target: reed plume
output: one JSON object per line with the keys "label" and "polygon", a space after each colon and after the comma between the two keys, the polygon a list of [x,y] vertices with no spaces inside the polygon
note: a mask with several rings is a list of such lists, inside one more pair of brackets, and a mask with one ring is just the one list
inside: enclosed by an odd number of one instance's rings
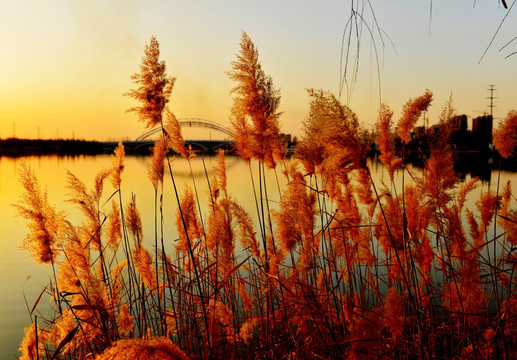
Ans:
{"label": "reed plume", "polygon": [[480,198],[476,203],[476,205],[479,211],[481,219],[481,223],[484,229],[489,226],[490,223],[495,214],[496,210],[499,206],[500,202],[500,198],[490,190],[486,192],[482,192]]}
{"label": "reed plume", "polygon": [[125,286],[123,272],[127,267],[128,261],[125,259],[119,263],[111,269],[111,281],[109,285],[110,289],[110,301],[111,305],[110,307],[110,311],[114,311],[120,304],[122,298],[124,294]]}
{"label": "reed plume", "polygon": [[68,171],[67,176],[67,188],[69,192],[67,201],[77,206],[85,216],[87,222],[84,226],[84,232],[91,234],[91,243],[96,251],[100,251],[102,247],[101,240],[101,234],[99,214],[99,202],[102,191],[102,184],[103,180],[110,172],[100,172],[96,179],[95,191],[91,192],[88,191],[84,183],[75,176],[75,175]]}
{"label": "reed plume", "polygon": [[486,308],[487,295],[483,289],[480,274],[480,265],[474,252],[464,257],[462,266],[456,272],[456,276],[445,283],[445,289],[443,301],[447,309],[451,312],[452,316],[457,322],[466,321],[468,325],[476,329],[480,328],[488,317],[486,316],[487,306]]}
{"label": "reed plume", "polygon": [[384,325],[389,331],[394,342],[398,342],[402,336],[404,331],[405,318],[406,312],[405,310],[404,299],[399,293],[396,288],[390,287],[386,296],[384,300]]}
{"label": "reed plume", "polygon": [[236,224],[236,231],[239,235],[241,245],[243,249],[248,250],[252,253],[255,258],[260,258],[260,253],[259,244],[256,238],[256,233],[253,222],[250,215],[246,211],[242,206],[233,201],[231,203],[232,211]]}
{"label": "reed plume", "polygon": [[137,89],[132,89],[123,95],[131,97],[140,102],[142,106],[129,108],[127,112],[135,112],[138,116],[139,120],[145,123],[146,127],[153,127],[162,123],[162,113],[169,100],[176,78],[167,76],[165,62],[159,60],[160,54],[159,44],[156,38],[152,36],[148,44],[146,42],[139,73],[135,73],[130,77],[137,86]]}
{"label": "reed plume", "polygon": [[[356,114],[329,91],[309,89],[310,106],[296,154],[298,160],[286,161],[283,184],[278,180],[278,199],[269,197],[266,165],[273,168],[282,156],[279,128],[279,92],[262,69],[255,46],[244,32],[237,57],[228,76],[236,82],[231,119],[238,153],[249,163],[261,244],[251,216],[232,196],[224,152],[218,153],[212,179],[208,180],[209,194],[207,210],[200,207],[195,183],[180,196],[167,155],[171,148],[192,164],[192,153],[185,148],[178,120],[166,106],[175,80],[167,77],[155,38],[146,49],[140,73],[133,77],[141,87],[128,93],[142,103],[140,108],[132,108],[149,127],[163,124],[163,115],[169,120],[154,148],[148,176],[154,189],[154,254],[145,247],[143,223],[134,195],[124,208],[120,188],[125,156],[122,142],[115,150],[112,169],[99,171],[91,191],[73,173],[67,173],[68,201],[79,209],[84,222],[75,226],[51,206],[29,167],[23,164],[19,173],[25,193],[16,207],[20,216],[28,219],[30,232],[23,244],[39,262],[59,266],[57,275],[46,291],[60,306],[60,312],[27,328],[20,350],[24,359],[188,358],[228,359],[286,358],[356,358],[511,358],[517,343],[515,268],[517,237],[517,211],[511,208],[514,196],[509,182],[500,193],[483,191],[477,203],[470,198],[478,183],[475,178],[461,184],[454,171],[454,154],[450,139],[454,109],[451,98],[444,107],[435,132],[425,134],[430,140],[430,153],[421,172],[402,165],[413,127],[432,102],[432,92],[407,101],[395,133],[389,106],[381,105],[377,121],[376,142],[391,179],[390,186],[377,187],[367,158],[373,135],[362,129]],[[502,157],[511,156],[515,146],[514,115],[512,111],[496,133],[496,142]],[[178,208],[174,208],[178,239],[169,236],[166,212],[168,192],[162,181],[168,164]],[[104,184],[108,176],[116,190],[105,203],[101,202]],[[395,170],[403,167],[401,187],[394,183]],[[258,160],[258,181],[253,177],[252,160]],[[117,253],[122,240],[124,255]],[[486,228],[493,224],[493,238]],[[236,251],[238,240],[244,252]],[[203,224],[203,210],[209,215]],[[36,306],[29,312],[32,320]]]}
{"label": "reed plume", "polygon": [[283,249],[287,252],[292,251],[296,245],[305,241],[309,242],[313,240],[313,231],[315,224],[316,209],[315,208],[315,194],[309,192],[302,174],[293,165],[289,171],[289,177],[291,181],[288,185],[287,190],[284,192],[280,202],[280,209],[273,217],[277,224],[277,230],[278,238]]}
{"label": "reed plume", "polygon": [[212,344],[216,344],[222,341],[233,343],[235,342],[236,338],[235,330],[233,325],[233,321],[234,317],[231,309],[219,300],[210,299],[208,306],[208,308],[210,319],[209,323],[211,327],[209,332],[212,337]]}
{"label": "reed plume", "polygon": [[202,231],[201,223],[197,214],[196,205],[193,192],[189,187],[185,187],[184,195],[181,201],[181,214],[178,209],[176,216],[176,226],[179,237],[178,241],[176,245],[176,249],[185,253],[189,253],[189,247],[188,240],[189,238],[193,247],[197,240],[201,239]]}
{"label": "reed plume", "polygon": [[24,240],[22,248],[30,252],[32,257],[39,263],[49,265],[53,264],[56,260],[63,242],[64,235],[66,230],[65,223],[65,216],[62,211],[58,211],[49,204],[47,192],[42,190],[31,168],[27,164],[22,163],[19,170],[19,175],[20,181],[25,191],[22,195],[18,203],[14,205],[19,216],[29,221],[29,231]]}
{"label": "reed plume", "polygon": [[400,251],[404,249],[404,239],[403,214],[400,205],[401,198],[396,198],[390,194],[385,197],[385,201],[383,205],[383,213],[378,213],[376,221],[377,226],[375,229],[375,236],[383,247],[385,253],[387,253],[391,250],[395,250]]}
{"label": "reed plume", "polygon": [[381,104],[377,121],[376,126],[378,132],[376,140],[378,148],[381,153],[379,159],[385,164],[392,181],[395,171],[402,165],[402,159],[395,154],[395,145],[394,134],[392,130],[393,123],[392,119],[393,113],[386,104]]}
{"label": "reed plume", "polygon": [[158,185],[163,183],[163,179],[165,170],[165,165],[166,157],[168,150],[168,145],[169,143],[166,137],[162,136],[155,144],[153,148],[153,152],[151,166],[148,171],[148,175],[155,190],[158,190]]}
{"label": "reed plume", "polygon": [[493,143],[495,147],[503,158],[507,158],[513,155],[517,140],[517,111],[514,110],[509,112],[507,116],[500,122],[498,127],[494,130],[493,137]]}
{"label": "reed plume", "polygon": [[168,139],[170,145],[175,152],[180,155],[184,158],[188,159],[190,154],[186,147],[185,148],[185,143],[182,135],[181,128],[180,124],[173,112],[166,108],[165,111],[167,122],[164,131]]}
{"label": "reed plume", "polygon": [[358,183],[356,187],[355,186],[353,191],[357,194],[358,201],[367,207],[368,218],[371,219],[373,218],[377,204],[377,200],[374,196],[374,191],[373,193],[372,186],[369,171],[366,167],[362,167],[357,170],[357,174],[356,178]]}
{"label": "reed plume", "polygon": [[156,274],[154,269],[152,260],[151,255],[148,250],[141,246],[137,246],[133,251],[133,260],[135,268],[139,273],[141,277],[143,284],[148,288],[152,290],[156,287]]}
{"label": "reed plume", "polygon": [[426,111],[432,101],[432,92],[426,90],[423,96],[410,99],[403,107],[403,114],[400,120],[399,120],[397,132],[403,142],[408,143],[411,141],[410,133],[413,128],[418,120],[422,112]]}
{"label": "reed plume", "polygon": [[130,235],[134,238],[136,246],[141,248],[143,237],[143,231],[140,213],[136,206],[136,200],[134,195],[128,204],[127,204],[125,212],[125,220],[126,226]]}
{"label": "reed plume", "polygon": [[233,95],[232,118],[231,123],[234,130],[237,152],[245,159],[255,158],[271,167],[275,167],[275,160],[283,158],[283,150],[279,130],[279,115],[278,108],[280,101],[279,91],[274,87],[271,77],[265,74],[259,61],[257,49],[247,34],[243,30],[240,45],[240,50],[236,61],[232,62],[232,71],[227,73],[230,79],[236,81],[237,85],[230,91]]}
{"label": "reed plume", "polygon": [[120,213],[119,208],[116,202],[112,200],[112,206],[110,214],[108,216],[108,223],[107,232],[108,244],[114,252],[119,247],[122,236],[122,227]]}
{"label": "reed plume", "polygon": [[428,198],[431,204],[437,208],[444,206],[452,199],[451,190],[456,186],[457,177],[454,170],[453,153],[450,142],[451,128],[451,119],[455,116],[455,112],[451,97],[442,109],[438,130],[434,135],[431,141],[430,148],[430,156],[425,165],[423,176],[419,184],[423,189],[424,193]]}
{"label": "reed plume", "polygon": [[504,229],[506,238],[513,246],[517,245],[517,210],[511,208],[510,203],[513,197],[511,185],[511,181],[508,181],[505,186],[503,192],[501,203],[501,209],[497,218],[497,220],[501,227]]}
{"label": "reed plume", "polygon": [[38,324],[32,324],[24,329],[25,333],[24,337],[20,345],[19,351],[23,354],[19,359],[24,360],[31,360],[39,358],[39,354],[44,354],[45,350],[43,345],[46,340],[45,334],[47,333],[41,331]]}
{"label": "reed plume", "polygon": [[113,165],[111,175],[111,180],[112,184],[115,189],[120,189],[121,181],[121,175],[124,169],[124,163],[125,151],[122,142],[119,142],[117,146],[114,151],[114,156],[112,157],[112,161]]}
{"label": "reed plume", "polygon": [[254,331],[256,327],[260,324],[259,320],[256,318],[250,318],[244,322],[241,327],[239,333],[239,338],[247,345],[249,345],[250,341],[253,337]]}
{"label": "reed plume", "polygon": [[160,360],[164,359],[177,360],[188,360],[188,358],[170,339],[161,337],[162,338],[154,338],[146,340],[137,338],[119,340],[113,344],[101,354],[95,357],[95,360]]}
{"label": "reed plume", "polygon": [[[407,185],[404,191],[404,207],[402,217],[402,229],[406,244],[409,244],[411,255],[414,259],[416,264],[420,265],[420,269],[425,280],[429,280],[431,270],[435,255],[432,248],[428,230],[430,226],[432,215],[433,215],[429,207],[424,205],[426,200],[421,188],[417,186],[413,186]],[[448,228],[455,228],[451,226]]]}
{"label": "reed plume", "polygon": [[222,196],[228,197],[227,186],[226,162],[225,160],[224,151],[220,150],[219,149],[217,157],[217,163],[214,168],[215,174],[214,178],[212,182],[217,181],[217,189],[221,189],[219,190],[222,191]]}
{"label": "reed plume", "polygon": [[215,254],[220,252],[226,254],[225,258],[229,259],[233,253],[234,243],[234,238],[232,222],[233,218],[230,209],[230,202],[226,199],[221,199],[215,204],[213,206],[207,221],[207,248]]}
{"label": "reed plume", "polygon": [[479,182],[479,178],[471,178],[470,180],[460,185],[460,189],[458,193],[456,202],[457,204],[457,211],[460,212],[463,210],[466,200],[468,194],[472,191],[477,188]]}
{"label": "reed plume", "polygon": [[126,336],[131,334],[133,332],[134,328],[133,318],[130,313],[129,308],[127,304],[123,304],[120,308],[119,315],[118,313],[117,320],[118,328],[121,334]]}
{"label": "reed plume", "polygon": [[330,184],[327,189],[331,198],[333,195],[331,191],[335,184],[349,182],[349,175],[351,171],[364,165],[368,149],[370,144],[365,135],[360,129],[357,117],[349,108],[341,104],[333,94],[327,91],[310,89],[308,92],[311,99],[308,118],[303,124],[303,135],[297,147],[296,155],[302,162],[309,173],[313,173],[317,168]]}
{"label": "reed plume", "polygon": [[225,272],[230,271],[232,268],[235,243],[234,219],[232,201],[227,192],[226,185],[226,169],[225,160],[223,152],[219,152],[217,163],[214,167],[214,175],[210,183],[212,193],[209,199],[210,212],[207,221],[207,230],[206,241],[207,247],[215,257],[216,262],[220,263]]}
{"label": "reed plume", "polygon": [[382,317],[379,313],[381,309],[377,308],[369,309],[360,307],[358,303],[354,308],[350,330],[350,346],[349,359],[365,359],[379,357],[382,352],[381,349],[382,343],[378,340],[381,339],[382,321]]}
{"label": "reed plume", "polygon": [[96,203],[97,203],[97,207],[99,208],[99,203],[102,196],[105,181],[111,174],[112,169],[102,169],[102,170],[98,172],[95,178],[94,184],[94,188],[93,197]]}
{"label": "reed plume", "polygon": [[[78,326],[76,321],[76,317],[71,309],[65,309],[60,317],[56,321],[54,325],[48,334],[48,343],[52,344],[54,348],[57,348],[62,341],[66,340],[69,336],[77,331]],[[77,338],[73,338],[68,342],[67,342],[61,351],[62,354],[71,356],[78,350],[80,342]]]}
{"label": "reed plume", "polygon": [[72,293],[81,292],[81,283],[88,283],[93,276],[88,253],[88,237],[84,238],[77,229],[70,224],[66,236],[66,243],[64,247],[64,253],[67,260],[60,265],[61,274],[59,279],[59,283],[63,291]]}

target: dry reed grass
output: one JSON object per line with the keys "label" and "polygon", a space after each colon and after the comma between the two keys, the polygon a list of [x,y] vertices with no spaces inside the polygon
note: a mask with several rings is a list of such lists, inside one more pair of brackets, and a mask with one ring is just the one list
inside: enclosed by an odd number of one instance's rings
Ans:
{"label": "dry reed grass", "polygon": [[[19,176],[26,191],[16,206],[19,215],[29,220],[29,232],[24,245],[39,262],[56,265],[59,271],[49,288],[56,308],[55,318],[35,320],[28,328],[20,349],[23,359],[209,358],[213,359],[262,358],[295,359],[334,358],[366,359],[493,358],[515,359],[517,345],[515,249],[517,242],[517,212],[510,183],[498,193],[484,192],[474,208],[466,207],[466,196],[478,185],[475,179],[462,184],[454,174],[452,148],[447,144],[449,121],[454,113],[451,100],[443,109],[439,129],[421,177],[404,166],[404,152],[396,154],[391,110],[382,105],[379,114],[377,141],[391,180],[389,185],[375,183],[366,164],[366,150],[371,140],[359,127],[356,116],[328,92],[310,90],[311,108],[297,154],[298,160],[285,167],[287,183],[277,210],[269,209],[265,164],[272,166],[282,157],[276,157],[277,94],[257,63],[257,53],[248,37],[243,33],[241,53],[230,76],[237,81],[234,125],[238,135],[253,141],[237,140],[237,149],[251,165],[257,164],[259,177],[253,177],[258,223],[233,198],[227,184],[224,154],[220,153],[210,187],[208,217],[204,223],[198,213],[198,193],[187,188],[181,199],[176,190],[168,149],[171,145],[167,131],[156,145],[149,176],[157,198],[163,193],[164,165],[168,165],[178,202],[176,224],[179,238],[174,252],[166,254],[164,243],[176,240],[163,237],[161,207],[155,206],[155,248],[151,252],[142,245],[142,222],[134,198],[126,206],[113,195],[122,193],[123,145],[116,149],[111,171],[101,170],[91,191],[70,173],[68,200],[84,212],[85,222],[80,225],[69,224],[61,213],[50,206],[29,166],[22,165]],[[398,129],[406,139],[420,112],[431,103],[430,91],[407,104]],[[503,156],[514,153],[515,141],[512,112],[495,134],[504,144]],[[253,83],[245,72],[244,62],[253,64],[266,99],[248,98]],[[416,180],[400,184],[393,182],[396,169]],[[115,193],[102,195],[102,183],[110,174]],[[235,254],[235,242],[242,244],[242,253]]]}

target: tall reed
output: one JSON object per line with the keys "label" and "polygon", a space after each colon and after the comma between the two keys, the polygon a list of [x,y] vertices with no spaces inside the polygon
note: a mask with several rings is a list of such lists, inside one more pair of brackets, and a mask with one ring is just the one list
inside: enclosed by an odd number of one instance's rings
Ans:
{"label": "tall reed", "polygon": [[[168,124],[156,112],[158,99],[137,111],[151,115],[145,120],[162,124],[165,131],[154,147],[148,178],[154,190],[154,214],[140,213],[135,195],[124,205],[121,191],[126,191],[122,177],[125,155],[122,143],[115,151],[112,170],[100,170],[91,189],[69,172],[67,200],[82,210],[84,222],[72,225],[62,212],[52,207],[27,164],[20,167],[20,178],[25,191],[15,209],[30,222],[24,246],[36,260],[54,268],[49,292],[56,312],[48,318],[34,318],[20,347],[23,359],[112,359],[122,355],[170,358],[301,358],[401,359],[456,358],[514,358],[517,345],[515,254],[517,240],[515,198],[509,183],[500,190],[484,192],[472,207],[467,200],[479,183],[476,179],[463,182],[454,174],[454,152],[449,140],[454,109],[451,99],[445,105],[435,128],[429,131],[430,148],[421,171],[408,166],[405,148],[395,144],[409,144],[411,130],[432,99],[431,91],[409,101],[395,131],[391,111],[385,104],[380,108],[375,139],[389,178],[389,184],[374,179],[368,155],[374,136],[360,128],[357,116],[328,91],[309,90],[309,111],[295,157],[285,161],[285,177],[278,204],[272,204],[271,186],[265,177],[280,160],[277,107],[280,96],[262,70],[252,41],[243,33],[240,52],[230,75],[238,84],[234,91],[233,125],[237,135],[237,151],[249,164],[257,212],[256,221],[232,195],[224,153],[218,153],[212,178],[208,180],[207,209],[202,209],[195,182],[180,193],[175,178],[172,150],[190,160],[192,153],[185,148],[175,115],[163,106]],[[515,144],[513,111],[496,132],[496,144],[504,157],[514,154]],[[142,216],[154,216],[154,248],[147,249],[143,240]],[[162,230],[172,219],[177,227],[177,238],[171,238]],[[171,187],[176,201],[170,204],[163,201],[164,187]],[[174,209],[175,219],[165,218],[164,206]],[[107,178],[112,182],[112,192],[102,191]]]}

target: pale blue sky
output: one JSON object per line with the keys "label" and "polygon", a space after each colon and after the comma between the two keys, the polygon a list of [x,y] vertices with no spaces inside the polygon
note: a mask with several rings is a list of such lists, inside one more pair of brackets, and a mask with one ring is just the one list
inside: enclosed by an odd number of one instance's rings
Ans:
{"label": "pale blue sky", "polygon": [[[246,31],[258,49],[263,68],[281,90],[282,130],[297,134],[308,109],[307,88],[321,88],[338,94],[341,42],[344,28],[350,15],[351,1],[244,1],[240,0],[216,1],[160,1],[0,0],[0,137],[11,136],[14,130],[18,137],[54,136],[94,139],[136,137],[143,132],[143,125],[124,110],[137,104],[121,95],[133,86],[129,76],[138,70],[145,43],[154,34],[160,43],[161,56],[166,62],[169,74],[177,77],[170,104],[177,117],[197,117],[227,123],[232,101],[229,92],[233,86],[225,74],[238,51],[241,31]],[[393,110],[397,120],[403,105],[409,98],[421,95],[427,87],[435,94],[429,123],[436,122],[442,107],[452,92],[457,112],[473,116],[488,110],[489,84],[496,85],[494,117],[502,118],[512,109],[517,109],[517,55],[504,59],[517,49],[517,39],[500,52],[498,50],[517,35],[517,9],[512,11],[483,60],[477,63],[506,12],[497,1],[432,1],[432,16],[430,10],[430,0],[371,0],[379,25],[395,46],[384,36],[384,48],[378,35],[374,38],[379,56],[382,100]],[[352,94],[345,93],[342,97],[367,127],[375,122],[379,105],[377,73],[372,43],[363,28],[358,76]],[[370,10],[364,12],[367,25],[373,25]],[[364,2],[354,1],[359,6]]]}

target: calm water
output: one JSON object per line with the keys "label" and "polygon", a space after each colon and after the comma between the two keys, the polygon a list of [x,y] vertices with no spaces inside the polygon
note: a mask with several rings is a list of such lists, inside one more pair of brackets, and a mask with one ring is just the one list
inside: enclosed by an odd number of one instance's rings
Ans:
{"label": "calm water", "polygon": [[[67,169],[78,176],[88,188],[92,187],[95,176],[100,169],[111,167],[111,155],[91,157],[56,157],[0,158],[0,223],[2,231],[0,261],[0,359],[14,359],[24,332],[24,327],[31,323],[27,306],[31,309],[52,274],[44,265],[36,265],[28,253],[20,250],[21,243],[27,232],[27,224],[25,220],[16,217],[12,204],[18,201],[22,190],[18,180],[17,169],[23,160],[32,167],[43,189],[47,190],[49,202],[57,208],[67,211],[69,221],[78,226],[83,221],[77,210],[65,202]],[[126,166],[122,179],[122,193],[125,205],[134,193],[137,205],[141,213],[145,239],[149,247],[154,238],[154,190],[147,176],[147,170],[150,163],[150,157],[128,157],[125,162]],[[228,190],[232,197],[252,214],[256,213],[249,165],[236,157],[227,157]],[[196,157],[192,163],[192,168],[201,206],[201,212],[205,220],[207,215],[208,191],[205,167],[210,178],[216,161],[215,157]],[[169,239],[176,239],[175,220],[176,199],[173,195],[170,178],[166,178],[164,198],[165,236]],[[173,172],[181,195],[186,183],[193,189],[193,183],[187,161],[176,158],[173,162]],[[281,188],[287,184],[279,168],[276,174],[272,171],[268,172],[268,192],[270,196],[270,205],[273,209],[279,201],[279,192],[276,177]],[[467,206],[474,207],[481,191],[486,191],[489,187],[496,188],[497,172],[484,176],[492,179],[491,183],[485,180],[471,195]],[[377,186],[390,181],[382,164],[372,162],[370,166]],[[500,180],[502,185],[510,178],[515,185],[517,182],[517,173],[503,172]],[[103,198],[107,199],[114,191],[108,180],[105,185]],[[43,313],[48,303],[48,296],[44,296],[38,307]],[[256,165],[252,164],[252,170],[256,175]],[[394,183],[400,183],[400,173]]]}
{"label": "calm water", "polygon": [[[82,218],[78,211],[65,201],[67,170],[71,171],[83,181],[90,190],[93,186],[94,179],[99,170],[112,167],[112,157],[108,155],[91,157],[51,157],[0,158],[0,195],[1,227],[3,231],[0,258],[0,283],[2,287],[0,294],[0,359],[13,359],[18,353],[19,344],[24,334],[24,328],[31,323],[27,306],[31,308],[48,282],[52,272],[43,265],[37,265],[27,252],[19,250],[27,231],[27,222],[23,219],[16,217],[12,204],[19,200],[22,188],[18,180],[17,170],[22,162],[29,163],[37,177],[42,189],[46,189],[50,204],[67,212],[69,220],[75,225],[81,225]],[[150,250],[154,237],[154,189],[146,173],[150,163],[150,157],[135,157],[127,156],[125,162],[125,168],[122,178],[122,194],[124,205],[135,195],[137,206],[141,213],[144,232],[144,241]],[[228,157],[226,161],[228,180],[228,188],[233,198],[251,212],[255,207],[249,165],[235,157]],[[204,220],[207,214],[208,195],[207,176],[211,178],[216,161],[215,157],[197,157],[192,160],[192,169]],[[165,239],[176,239],[175,214],[177,203],[172,191],[171,180],[168,176],[165,180],[164,204],[165,232]],[[188,164],[185,160],[178,158],[173,161],[173,171],[180,196],[183,192],[186,184],[193,189],[194,185]],[[272,206],[278,202],[279,198],[278,188],[274,172],[269,172],[267,181],[271,186],[270,197]],[[114,190],[109,180],[105,182],[103,199],[107,200]],[[48,296],[44,296],[37,307],[44,312],[48,305]],[[282,181],[280,170],[277,177]],[[24,303],[24,293],[28,304]]]}

